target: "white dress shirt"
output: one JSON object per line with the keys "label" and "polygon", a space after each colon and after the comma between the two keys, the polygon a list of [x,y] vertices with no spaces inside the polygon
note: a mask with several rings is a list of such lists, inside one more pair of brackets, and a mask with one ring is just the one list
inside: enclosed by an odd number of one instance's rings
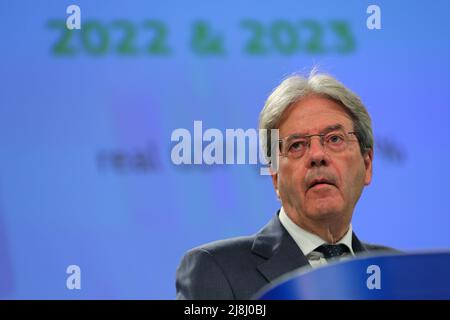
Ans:
{"label": "white dress shirt", "polygon": [[[312,267],[315,268],[327,264],[327,260],[324,258],[323,254],[314,250],[318,247],[324,244],[327,244],[327,242],[318,236],[305,230],[293,222],[288,216],[285,211],[283,207],[280,208],[279,218],[281,223],[290,235],[294,240],[308,260]],[[355,254],[352,247],[352,226],[350,223],[347,233],[335,244],[342,244],[346,245],[349,249],[352,256]],[[346,259],[344,257],[339,259]]]}

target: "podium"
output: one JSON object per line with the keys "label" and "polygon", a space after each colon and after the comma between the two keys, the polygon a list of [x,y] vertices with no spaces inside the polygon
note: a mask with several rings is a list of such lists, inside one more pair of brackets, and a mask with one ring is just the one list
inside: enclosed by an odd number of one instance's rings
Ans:
{"label": "podium", "polygon": [[409,254],[392,254],[380,256],[368,256],[351,259],[340,262],[333,262],[325,266],[316,269],[300,270],[292,272],[283,277],[269,288],[264,288],[255,298],[263,300],[310,300],[315,299],[336,300],[354,300],[395,299],[399,300],[408,299],[450,299],[450,251],[436,252]]}

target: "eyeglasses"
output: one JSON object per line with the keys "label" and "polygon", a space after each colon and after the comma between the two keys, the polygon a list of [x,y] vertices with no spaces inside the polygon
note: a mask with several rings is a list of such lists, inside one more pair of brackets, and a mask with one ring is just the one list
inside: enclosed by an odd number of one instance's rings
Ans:
{"label": "eyeglasses", "polygon": [[348,143],[356,141],[358,140],[351,140],[349,135],[353,135],[358,138],[357,132],[346,132],[339,130],[338,131],[334,131],[324,134],[319,134],[305,135],[295,134],[291,135],[279,140],[279,146],[280,154],[285,157],[292,158],[296,159],[302,157],[310,146],[312,137],[316,136],[320,138],[320,142],[326,151],[337,153],[344,151],[348,147]]}

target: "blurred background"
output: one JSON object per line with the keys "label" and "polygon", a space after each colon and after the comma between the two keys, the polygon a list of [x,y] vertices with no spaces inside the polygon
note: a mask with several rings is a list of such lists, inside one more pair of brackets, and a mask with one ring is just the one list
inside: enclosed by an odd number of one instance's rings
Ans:
{"label": "blurred background", "polygon": [[[256,128],[259,113],[269,93],[285,77],[294,72],[307,72],[314,66],[334,76],[361,96],[372,117],[376,143],[373,182],[364,192],[354,214],[353,226],[360,239],[409,251],[437,250],[450,247],[449,159],[450,75],[450,3],[446,1],[255,1],[91,1],[23,1],[1,0],[0,10],[0,299],[171,299],[175,297],[175,270],[182,256],[189,248],[214,240],[255,233],[274,215],[279,206],[269,177],[260,175],[258,165],[176,165],[171,162],[172,132],[181,127],[193,132],[194,120],[202,120],[203,129]],[[66,29],[67,6],[77,4],[81,10],[81,30]],[[68,290],[66,267],[77,264],[81,270],[81,290]],[[381,30],[367,28],[367,7],[375,3],[381,10]]]}

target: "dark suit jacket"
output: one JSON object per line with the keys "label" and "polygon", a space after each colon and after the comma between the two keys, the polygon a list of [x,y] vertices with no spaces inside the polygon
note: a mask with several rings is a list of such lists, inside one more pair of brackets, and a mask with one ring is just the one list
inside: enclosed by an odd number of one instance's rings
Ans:
{"label": "dark suit jacket", "polygon": [[[269,223],[256,234],[252,236],[242,237],[218,241],[192,249],[184,256],[177,270],[176,279],[177,299],[250,299],[262,288],[284,274],[309,264],[307,259],[293,239],[279,221],[278,214],[271,219]],[[353,232],[352,244],[355,254],[365,253],[369,251],[396,251],[387,247],[367,244],[359,241]]]}

